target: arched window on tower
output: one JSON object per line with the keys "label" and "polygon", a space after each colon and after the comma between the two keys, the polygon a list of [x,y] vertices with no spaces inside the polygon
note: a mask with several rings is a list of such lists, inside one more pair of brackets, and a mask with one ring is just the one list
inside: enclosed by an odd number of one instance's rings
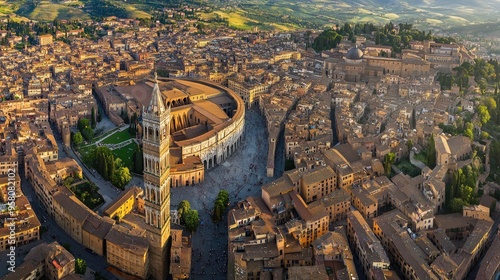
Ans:
{"label": "arched window on tower", "polygon": [[149,189],[151,190],[151,200],[152,202],[156,202],[156,190],[153,188]]}
{"label": "arched window on tower", "polygon": [[153,133],[153,128],[151,127],[149,127],[148,132],[148,140],[153,140],[153,135],[154,131]]}

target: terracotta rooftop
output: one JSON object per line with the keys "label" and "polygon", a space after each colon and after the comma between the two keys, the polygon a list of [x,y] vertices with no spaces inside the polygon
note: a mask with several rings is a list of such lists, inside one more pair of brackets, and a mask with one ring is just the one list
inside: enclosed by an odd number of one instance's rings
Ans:
{"label": "terracotta rooftop", "polygon": [[105,240],[121,247],[131,253],[137,255],[142,256],[146,254],[149,248],[149,244],[147,241],[145,236],[138,235],[139,233],[135,231],[129,229],[120,225],[114,225],[106,236]]}

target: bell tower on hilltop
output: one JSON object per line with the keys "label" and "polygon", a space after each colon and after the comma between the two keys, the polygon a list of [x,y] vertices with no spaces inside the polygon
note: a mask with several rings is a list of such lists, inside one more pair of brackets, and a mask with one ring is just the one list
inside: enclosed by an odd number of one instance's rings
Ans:
{"label": "bell tower on hilltop", "polygon": [[147,225],[147,238],[150,245],[149,250],[149,268],[150,274],[154,279],[161,280],[166,279],[168,275],[169,241],[171,232],[170,209],[170,166],[169,162],[170,128],[170,108],[166,108],[159,88],[156,72],[155,79],[151,99],[149,106],[143,108],[142,116],[143,122],[143,139],[144,181],[145,217],[145,221]]}

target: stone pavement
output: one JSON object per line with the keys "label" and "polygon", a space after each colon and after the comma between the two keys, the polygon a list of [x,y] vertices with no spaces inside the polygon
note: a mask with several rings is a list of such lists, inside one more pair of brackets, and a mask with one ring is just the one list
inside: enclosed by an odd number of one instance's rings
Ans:
{"label": "stone pavement", "polygon": [[196,185],[171,189],[171,204],[174,209],[180,201],[185,199],[189,201],[192,209],[198,210],[202,224],[193,235],[193,246],[192,279],[226,279],[227,267],[227,214],[223,214],[224,220],[216,224],[212,222],[211,213],[214,201],[219,191],[225,189],[230,193],[230,205],[251,195],[261,196],[261,185],[274,179],[266,177],[266,171],[267,151],[268,147],[264,119],[256,110],[248,110],[246,114],[245,133],[245,139],[241,148],[223,164],[216,167],[206,172],[204,182]]}

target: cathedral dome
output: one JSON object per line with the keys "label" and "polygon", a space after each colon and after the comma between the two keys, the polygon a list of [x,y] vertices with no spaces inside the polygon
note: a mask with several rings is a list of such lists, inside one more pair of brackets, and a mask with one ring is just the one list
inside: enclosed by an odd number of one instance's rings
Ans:
{"label": "cathedral dome", "polygon": [[346,57],[346,59],[353,60],[358,60],[362,58],[364,54],[361,50],[357,48],[357,46],[352,48],[347,52]]}

